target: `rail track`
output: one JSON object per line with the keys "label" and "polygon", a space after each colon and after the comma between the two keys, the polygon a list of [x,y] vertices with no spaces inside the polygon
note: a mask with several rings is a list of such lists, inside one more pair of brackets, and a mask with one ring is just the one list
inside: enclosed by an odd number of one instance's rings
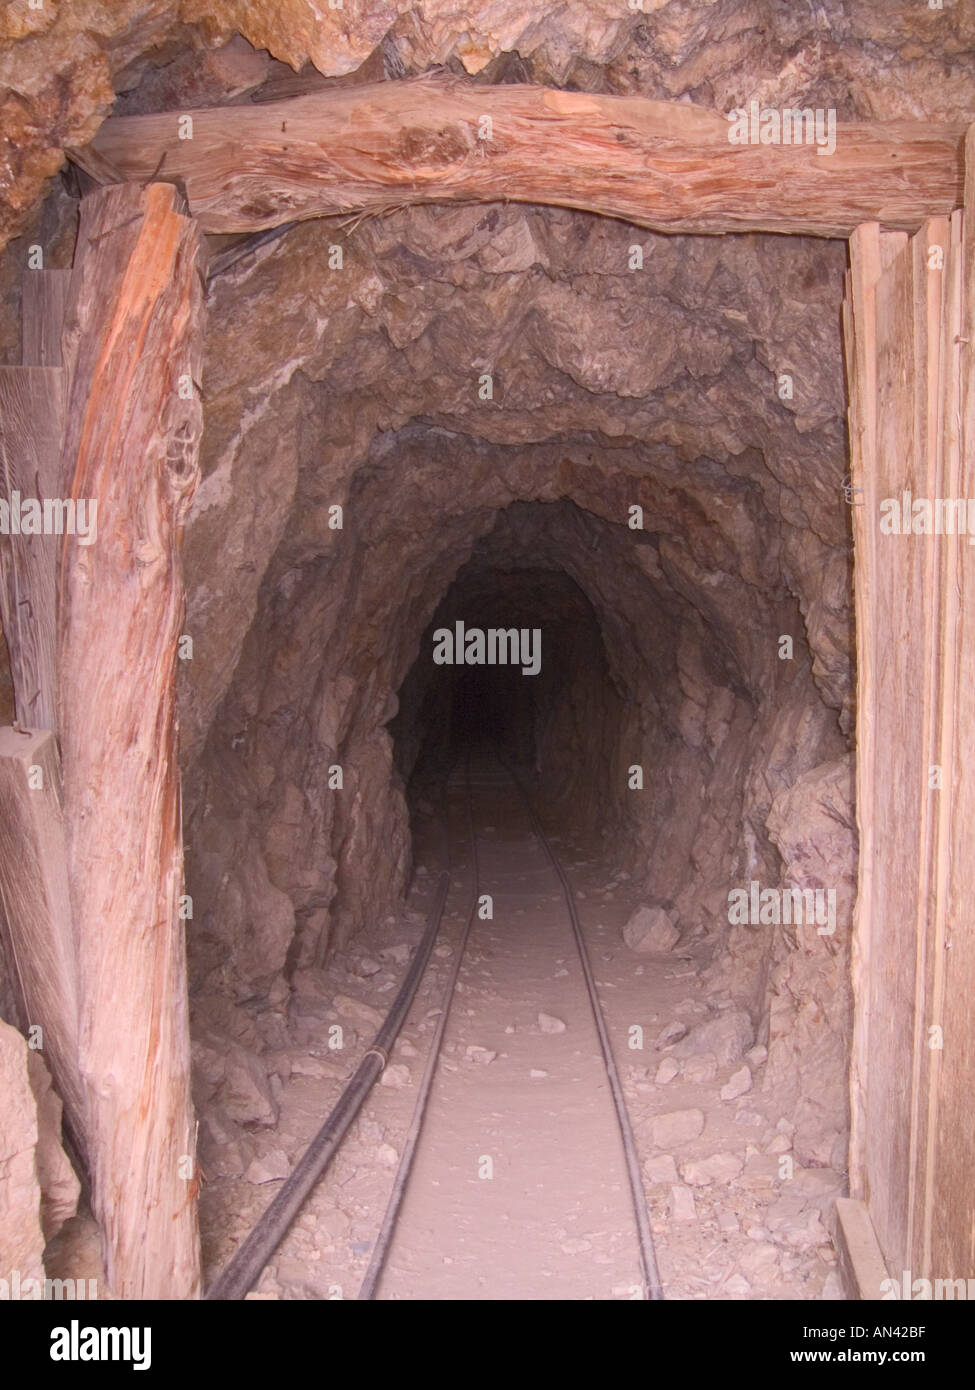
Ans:
{"label": "rail track", "polygon": [[[463,772],[468,872],[461,873],[457,849],[447,851],[448,867],[439,875],[425,931],[391,1009],[372,1044],[361,1059],[342,1096],[276,1196],[206,1295],[209,1300],[240,1300],[252,1288],[307,1200],[324,1175],[366,1098],[388,1062],[394,1042],[409,1013],[438,937],[451,885],[462,889],[467,878],[468,906],[464,925],[456,941],[436,1024],[386,1211],[358,1297],[361,1302],[376,1296],[397,1227],[429,1105],[451,1011],[482,891],[489,886],[482,883],[469,756]],[[612,1099],[626,1173],[641,1275],[641,1296],[648,1300],[664,1299],[631,1124],[570,881],[542,827],[527,790],[515,769],[499,757],[493,765],[501,770],[525,809],[533,834],[557,880],[578,957]]]}

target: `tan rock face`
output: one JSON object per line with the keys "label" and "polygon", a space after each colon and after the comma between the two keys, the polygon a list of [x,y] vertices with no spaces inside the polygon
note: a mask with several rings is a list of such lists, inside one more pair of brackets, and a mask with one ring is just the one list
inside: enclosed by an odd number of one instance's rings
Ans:
{"label": "tan rock face", "polygon": [[[112,105],[113,91],[132,92],[145,77],[144,90],[125,107],[133,111],[199,104],[242,96],[263,82],[267,54],[275,61],[267,81],[280,84],[284,65],[337,80],[365,69],[372,79],[420,73],[435,65],[450,65],[486,81],[517,80],[601,92],[690,99],[726,112],[752,96],[776,105],[832,106],[845,119],[914,117],[962,123],[975,115],[975,19],[969,6],[892,5],[886,0],[824,0],[814,6],[782,6],[771,0],[645,0],[632,8],[618,0],[572,0],[544,8],[506,0],[471,7],[448,0],[362,0],[353,5],[321,0],[78,0],[32,9],[27,0],[11,0],[0,17],[0,246],[21,231],[46,182],[61,166],[63,149],[87,143]],[[222,48],[232,40],[258,51],[252,60],[240,50],[187,62],[186,50]]]}
{"label": "tan rock face", "polygon": [[60,1145],[61,1102],[51,1089],[50,1077],[39,1054],[28,1050],[26,1040],[17,1030],[0,1020],[0,1093],[3,1097],[3,1119],[0,1125],[0,1269],[5,1280],[10,1280],[16,1270],[21,1281],[45,1279],[43,1256],[45,1244],[76,1211],[79,1183]]}

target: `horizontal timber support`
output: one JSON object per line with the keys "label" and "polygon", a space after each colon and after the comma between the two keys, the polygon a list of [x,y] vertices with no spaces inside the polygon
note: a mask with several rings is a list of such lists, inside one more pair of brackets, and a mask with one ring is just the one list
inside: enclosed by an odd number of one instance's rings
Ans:
{"label": "horizontal timber support", "polygon": [[846,237],[865,220],[914,231],[927,217],[947,214],[962,202],[962,129],[910,122],[836,124],[833,152],[815,144],[733,144],[727,118],[694,105],[512,85],[489,87],[439,76],[324,91],[288,101],[108,119],[90,147],[71,155],[99,181],[160,179],[180,183],[203,232],[249,233],[296,220],[435,202],[510,201],[563,206],[618,217],[655,231],[681,233],[774,232]]}

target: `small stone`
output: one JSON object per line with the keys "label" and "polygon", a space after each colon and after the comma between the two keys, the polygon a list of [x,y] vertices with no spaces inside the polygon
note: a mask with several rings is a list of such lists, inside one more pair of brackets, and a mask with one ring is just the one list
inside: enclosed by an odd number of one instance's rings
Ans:
{"label": "small stone", "polygon": [[702,1186],[714,1183],[729,1183],[741,1173],[744,1164],[735,1155],[728,1153],[717,1153],[705,1158],[686,1160],[681,1167],[681,1176],[685,1182],[693,1186]]}
{"label": "small stone", "polygon": [[286,1154],[282,1149],[276,1148],[263,1155],[254,1158],[247,1169],[245,1177],[248,1182],[258,1185],[287,1178],[291,1171],[291,1166]]}
{"label": "small stone", "polygon": [[654,1078],[655,1084],[659,1086],[667,1085],[675,1079],[680,1073],[680,1065],[671,1057],[667,1057],[661,1060]]}
{"label": "small stone", "polygon": [[669,952],[676,944],[680,937],[680,933],[667,912],[659,907],[649,907],[643,906],[633,913],[623,928],[622,934],[625,944],[633,951],[642,953]]}
{"label": "small stone", "polygon": [[650,1123],[651,1135],[653,1146],[660,1149],[671,1149],[676,1145],[695,1139],[704,1131],[704,1116],[701,1110],[693,1108],[683,1110],[663,1113],[653,1117]]}
{"label": "small stone", "polygon": [[336,994],[332,1001],[334,1009],[343,1016],[352,1018],[361,1023],[378,1028],[383,1023],[383,1017],[377,1010],[359,1000],[343,994]]}
{"label": "small stone", "polygon": [[764,1154],[753,1154],[748,1157],[738,1186],[751,1191],[761,1191],[773,1188],[780,1180],[779,1164],[776,1157]]}
{"label": "small stone", "polygon": [[544,1070],[534,1068],[530,1070],[529,1075],[531,1079],[543,1079],[548,1076],[548,1072]]}
{"label": "small stone", "polygon": [[401,1089],[407,1087],[411,1084],[411,1074],[409,1068],[402,1064],[392,1064],[385,1068],[380,1079],[380,1084],[386,1088]]}
{"label": "small stone", "polygon": [[756,1067],[764,1064],[768,1056],[768,1052],[766,1047],[759,1045],[750,1049],[746,1054],[746,1059],[752,1066]]}
{"label": "small stone", "polygon": [[709,1051],[687,1058],[684,1064],[683,1072],[684,1080],[691,1084],[706,1084],[714,1080],[718,1069],[716,1056]]}
{"label": "small stone", "polygon": [[796,1167],[789,1185],[789,1190],[801,1193],[811,1203],[821,1202],[831,1197],[841,1195],[847,1185],[841,1174],[830,1168],[800,1168]]}
{"label": "small stone", "polygon": [[673,1157],[669,1154],[661,1154],[648,1158],[643,1165],[643,1170],[646,1177],[650,1182],[677,1184],[678,1176],[676,1165]]}
{"label": "small stone", "polygon": [[400,943],[389,947],[385,948],[378,953],[384,961],[391,961],[396,964],[404,964],[409,958],[411,951],[411,947],[405,943]]}
{"label": "small stone", "polygon": [[397,1165],[399,1156],[396,1149],[391,1145],[387,1143],[383,1143],[376,1150],[376,1161],[383,1166],[389,1167],[393,1167]]}
{"label": "small stone", "polygon": [[662,1029],[655,1040],[654,1047],[659,1051],[685,1037],[688,1032],[687,1025],[679,1020],[672,1020]]}
{"label": "small stone", "polygon": [[696,1025],[674,1050],[677,1056],[685,1057],[706,1052],[713,1052],[720,1066],[730,1066],[741,1059],[754,1042],[754,1031],[750,1017],[745,1010],[732,1008],[727,1010],[715,1018]]}
{"label": "small stone", "polygon": [[717,1221],[719,1230],[728,1234],[737,1233],[740,1229],[740,1224],[734,1212],[722,1209],[718,1214]]}
{"label": "small stone", "polygon": [[671,1192],[668,1204],[668,1216],[673,1222],[697,1220],[697,1216],[694,1195],[689,1187],[677,1184],[671,1187]]}
{"label": "small stone", "polygon": [[548,1034],[559,1034],[565,1032],[566,1026],[565,1022],[558,1017],[542,1012],[538,1012],[538,1023],[542,1032]]}
{"label": "small stone", "polygon": [[381,971],[382,967],[378,962],[368,957],[361,958],[356,967],[356,973],[362,977],[369,978],[375,975]]}
{"label": "small stone", "polygon": [[720,1098],[724,1101],[731,1101],[750,1091],[752,1084],[751,1070],[746,1065],[734,1073],[720,1091]]}
{"label": "small stone", "polygon": [[485,1065],[494,1061],[497,1057],[497,1052],[477,1045],[469,1045],[465,1050],[465,1056],[468,1061]]}

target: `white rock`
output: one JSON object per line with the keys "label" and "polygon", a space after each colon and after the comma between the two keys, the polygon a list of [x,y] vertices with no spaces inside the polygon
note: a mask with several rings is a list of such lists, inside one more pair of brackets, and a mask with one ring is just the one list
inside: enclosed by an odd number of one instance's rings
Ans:
{"label": "white rock", "polygon": [[670,951],[680,938],[680,933],[667,912],[663,908],[643,906],[634,912],[625,925],[622,932],[624,942],[633,951],[642,953]]}
{"label": "white rock", "polygon": [[393,1064],[386,1067],[381,1076],[380,1083],[384,1087],[396,1089],[401,1089],[409,1086],[411,1081],[411,1074],[409,1068],[402,1064]]}
{"label": "white rock", "polygon": [[543,1079],[548,1076],[548,1072],[544,1070],[534,1068],[530,1070],[529,1075],[531,1079]]}
{"label": "white rock", "polygon": [[678,1180],[677,1168],[673,1157],[669,1154],[661,1154],[648,1158],[643,1165],[643,1170],[646,1177],[650,1182],[677,1184]]}
{"label": "white rock", "polygon": [[742,1172],[743,1165],[741,1160],[731,1153],[717,1153],[701,1159],[688,1159],[681,1166],[681,1176],[685,1182],[693,1186],[702,1186],[714,1183],[729,1183]]}
{"label": "white rock", "polygon": [[378,1028],[383,1020],[383,1016],[375,1009],[359,1000],[343,994],[336,994],[332,1000],[333,1008],[343,1016],[352,1018],[361,1023]]}
{"label": "white rock", "polygon": [[399,1157],[396,1149],[391,1145],[387,1143],[383,1143],[376,1149],[376,1159],[382,1166],[393,1167],[397,1165]]}
{"label": "white rock", "polygon": [[566,1025],[564,1021],[557,1017],[543,1012],[538,1012],[538,1023],[540,1028],[543,1033],[552,1034],[558,1034],[563,1033],[566,1029]]}
{"label": "white rock", "polygon": [[700,1053],[713,1052],[720,1066],[731,1065],[741,1059],[754,1040],[754,1031],[749,1014],[744,1009],[728,1009],[716,1017],[695,1026],[685,1038],[675,1047],[675,1055],[686,1057]]}
{"label": "white rock", "polygon": [[750,1091],[752,1084],[752,1076],[747,1064],[734,1073],[720,1091],[720,1096],[723,1101],[731,1101]]}
{"label": "white rock", "polygon": [[693,1191],[689,1187],[677,1184],[672,1186],[668,1206],[668,1215],[671,1220],[676,1222],[697,1220],[697,1215]]}
{"label": "white rock", "polygon": [[704,1131],[704,1114],[700,1109],[690,1108],[678,1111],[668,1112],[654,1116],[650,1123],[651,1138],[654,1147],[661,1149],[671,1149],[676,1145],[695,1139]]}
{"label": "white rock", "polygon": [[713,1052],[705,1052],[687,1058],[684,1063],[683,1072],[684,1080],[691,1084],[705,1084],[713,1081],[717,1073],[717,1060]]}
{"label": "white rock", "polygon": [[669,1084],[680,1074],[680,1065],[671,1057],[666,1057],[661,1060],[654,1079],[656,1085],[660,1086]]}
{"label": "white rock", "polygon": [[497,1057],[497,1052],[477,1045],[469,1045],[465,1050],[465,1057],[469,1061],[486,1065],[494,1061]]}

